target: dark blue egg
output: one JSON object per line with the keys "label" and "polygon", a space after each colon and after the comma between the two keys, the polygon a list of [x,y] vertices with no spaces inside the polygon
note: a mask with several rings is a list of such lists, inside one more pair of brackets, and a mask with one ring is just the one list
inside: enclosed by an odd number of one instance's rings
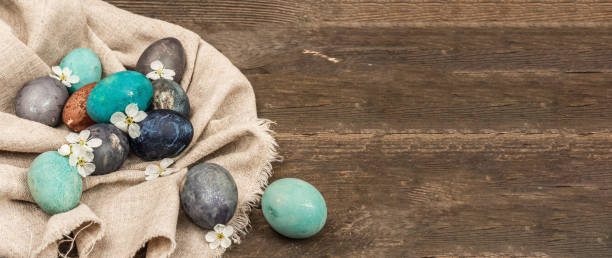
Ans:
{"label": "dark blue egg", "polygon": [[153,110],[147,113],[147,117],[142,121],[138,123],[140,127],[140,136],[134,139],[130,137],[130,148],[134,154],[146,161],[160,160],[164,158],[174,157],[180,154],[189,144],[193,137],[193,127],[190,121],[177,112],[170,110]]}

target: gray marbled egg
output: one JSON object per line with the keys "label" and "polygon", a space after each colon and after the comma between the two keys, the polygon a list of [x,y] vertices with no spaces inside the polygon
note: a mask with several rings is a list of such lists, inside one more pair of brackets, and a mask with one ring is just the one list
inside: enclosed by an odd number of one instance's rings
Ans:
{"label": "gray marbled egg", "polygon": [[190,106],[188,98],[185,92],[179,84],[171,80],[163,79],[155,80],[152,84],[154,92],[151,108],[154,109],[167,109],[175,111],[179,113],[185,117],[185,118],[189,118]]}
{"label": "gray marbled egg", "polygon": [[185,51],[180,41],[175,38],[170,37],[161,39],[153,43],[143,52],[138,61],[135,70],[145,75],[155,70],[151,69],[151,63],[157,60],[161,61],[165,69],[173,70],[175,73],[173,80],[177,82],[180,82],[185,71],[186,63]]}
{"label": "gray marbled egg", "polygon": [[42,123],[53,127],[58,125],[61,120],[61,116],[64,105],[69,96],[67,89],[59,80],[47,76],[38,78],[27,83],[19,92],[16,98],[15,111],[17,116],[26,119]]}
{"label": "gray marbled egg", "polygon": [[90,132],[90,138],[100,138],[102,141],[102,145],[94,149],[94,163],[96,168],[92,175],[104,175],[118,170],[126,159],[129,152],[129,143],[125,134],[112,124],[96,124],[87,128]]}
{"label": "gray marbled egg", "polygon": [[205,229],[211,229],[218,224],[227,224],[234,214],[237,206],[238,196],[237,187],[233,178],[228,171],[219,165],[212,163],[201,163],[191,168],[186,175],[184,184],[180,194],[181,204],[187,216],[191,218],[194,223]]}

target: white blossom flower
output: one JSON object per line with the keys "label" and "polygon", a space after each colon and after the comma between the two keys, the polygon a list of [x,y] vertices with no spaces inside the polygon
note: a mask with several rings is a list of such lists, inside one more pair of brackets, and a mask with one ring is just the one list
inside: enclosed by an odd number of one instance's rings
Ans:
{"label": "white blossom flower", "polygon": [[80,148],[82,148],[87,151],[89,152],[93,152],[93,148],[96,148],[102,145],[102,140],[98,138],[95,138],[89,139],[90,134],[90,130],[84,130],[79,133],[80,134],[72,133],[71,133],[66,136],[66,140],[72,145],[76,145]]}
{"label": "white blossom flower", "polygon": [[219,245],[224,248],[228,248],[232,242],[229,238],[234,232],[233,226],[226,226],[221,224],[217,224],[214,228],[214,231],[210,231],[206,234],[205,238],[208,243],[209,241],[209,246],[211,249],[215,249],[219,247]]}
{"label": "white blossom flower", "polygon": [[139,111],[137,104],[133,103],[128,105],[125,109],[125,114],[122,112],[116,112],[111,116],[110,121],[114,125],[121,130],[128,133],[131,138],[136,138],[140,136],[140,126],[136,123],[145,119],[148,115],[143,111]]}
{"label": "white blossom flower", "polygon": [[175,161],[169,158],[166,158],[162,160],[161,161],[159,165],[153,164],[148,165],[145,170],[146,180],[152,180],[157,178],[161,176],[166,176],[176,172],[180,169],[176,168],[167,168]]}
{"label": "white blossom flower", "polygon": [[166,69],[163,63],[159,60],[156,60],[152,62],[150,66],[153,71],[148,73],[146,77],[153,80],[157,80],[161,78],[172,80],[175,75],[175,71],[174,71],[170,69]]}
{"label": "white blossom flower", "polygon": [[54,66],[53,65],[52,70],[55,74],[50,76],[58,80],[67,87],[71,87],[73,83],[74,84],[78,83],[80,80],[79,76],[75,75],[73,75],[71,70],[67,67],[64,67],[63,69],[59,66]]}
{"label": "white blossom flower", "polygon": [[68,144],[64,144],[58,149],[58,153],[63,156],[69,156],[73,154],[73,149],[72,151],[73,146]]}
{"label": "white blossom flower", "polygon": [[74,153],[70,156],[69,161],[70,166],[76,166],[78,172],[82,177],[86,177],[95,171],[95,166],[92,162],[94,158],[94,153],[87,151],[83,148],[74,149]]}

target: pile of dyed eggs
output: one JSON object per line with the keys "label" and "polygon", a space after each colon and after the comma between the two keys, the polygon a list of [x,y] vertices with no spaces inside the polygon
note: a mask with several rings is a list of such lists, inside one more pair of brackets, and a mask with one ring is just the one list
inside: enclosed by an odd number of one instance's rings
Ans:
{"label": "pile of dyed eggs", "polygon": [[[188,97],[179,84],[185,71],[186,59],[182,44],[176,38],[165,38],[152,43],[141,55],[134,70],[118,72],[102,78],[102,66],[98,57],[92,50],[85,48],[76,49],[67,54],[58,66],[52,67],[53,74],[33,80],[24,85],[17,97],[15,108],[17,116],[53,127],[58,126],[62,121],[72,132],[65,139],[69,142],[55,151],[50,151],[40,154],[32,163],[28,172],[27,181],[31,195],[41,209],[50,214],[66,212],[77,206],[82,198],[82,177],[104,175],[119,170],[130,152],[145,161],[161,161],[147,167],[145,173],[147,181],[170,174],[178,169],[168,168],[173,162],[171,158],[177,156],[186,149],[192,140],[194,132],[190,119],[190,105]],[[180,193],[181,207],[194,223],[205,229],[215,229],[219,235],[228,230],[219,228],[229,222],[236,211],[238,200],[238,189],[232,176],[225,168],[213,163],[201,163],[189,169]],[[325,224],[327,212],[324,199],[312,185],[297,179],[282,179],[271,184],[263,194],[262,207],[265,218],[278,233],[293,238],[305,238],[316,234]],[[215,246],[227,247],[226,242],[220,241]]]}

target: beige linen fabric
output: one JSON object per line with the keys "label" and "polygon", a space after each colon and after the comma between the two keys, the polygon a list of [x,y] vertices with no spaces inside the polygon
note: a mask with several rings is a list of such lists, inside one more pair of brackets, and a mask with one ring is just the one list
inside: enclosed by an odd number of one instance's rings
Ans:
{"label": "beige linen fabric", "polygon": [[[196,34],[176,25],[140,16],[121,10],[99,0],[72,1],[62,0],[2,0],[0,4],[0,175],[0,257],[58,257],[58,241],[72,232],[80,257],[131,257],[148,242],[147,257],[205,257],[221,255],[224,250],[210,250],[205,240],[206,231],[199,228],[186,217],[180,207],[179,192],[187,168],[199,162],[207,161],[218,163],[230,171],[238,186],[239,202],[236,214],[229,223],[238,231],[232,239],[238,243],[248,224],[248,213],[251,206],[257,202],[271,172],[270,162],[276,158],[274,139],[270,135],[269,122],[257,118],[254,93],[248,81],[230,61]],[[51,216],[45,213],[34,204],[27,187],[26,178],[29,164],[39,153],[58,149],[69,131],[62,125],[56,129],[14,116],[14,103],[16,94],[27,81],[50,74],[50,66],[57,65],[68,52],[77,47],[89,47],[101,58],[104,76],[135,66],[142,51],[154,41],[169,36],[178,38],[186,49],[187,67],[181,85],[186,90],[191,102],[191,119],[195,133],[190,145],[177,159],[173,167],[183,168],[179,173],[145,182],[143,169],[149,164],[131,155],[119,171],[103,176],[92,176],[84,179],[84,192],[79,206],[68,212]]]}

